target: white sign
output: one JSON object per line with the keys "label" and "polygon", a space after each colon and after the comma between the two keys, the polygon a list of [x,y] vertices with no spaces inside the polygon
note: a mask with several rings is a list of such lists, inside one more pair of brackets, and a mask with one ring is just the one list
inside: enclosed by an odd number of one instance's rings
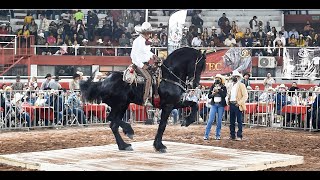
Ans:
{"label": "white sign", "polygon": [[169,19],[168,36],[168,55],[173,51],[178,48],[180,47],[180,42],[182,38],[184,25],[186,20],[187,12],[187,10],[181,10],[172,14]]}

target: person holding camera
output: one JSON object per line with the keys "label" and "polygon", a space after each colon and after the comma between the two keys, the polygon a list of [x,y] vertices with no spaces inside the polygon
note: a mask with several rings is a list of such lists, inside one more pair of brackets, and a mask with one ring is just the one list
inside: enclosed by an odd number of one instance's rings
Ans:
{"label": "person holding camera", "polygon": [[227,94],[227,90],[225,84],[225,79],[221,74],[217,74],[215,77],[215,81],[213,85],[211,87],[208,96],[209,99],[213,99],[211,101],[211,105],[208,122],[206,128],[204,138],[204,140],[208,140],[213,121],[215,120],[216,114],[217,113],[218,113],[218,117],[216,125],[216,134],[215,139],[220,141],[221,137],[221,130],[222,120],[224,112],[224,107],[225,109],[226,103],[225,98]]}

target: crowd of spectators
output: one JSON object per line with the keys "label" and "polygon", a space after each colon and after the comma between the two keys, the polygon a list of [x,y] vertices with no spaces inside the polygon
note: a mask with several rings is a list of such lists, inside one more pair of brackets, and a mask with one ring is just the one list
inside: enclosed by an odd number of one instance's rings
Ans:
{"label": "crowd of spectators", "polygon": [[253,16],[251,20],[248,20],[248,27],[242,29],[238,26],[236,21],[230,22],[225,12],[218,20],[218,24],[219,28],[212,26],[210,35],[208,28],[203,26],[203,21],[201,18],[201,11],[195,11],[192,15],[192,24],[185,33],[186,41],[188,46],[199,47],[261,47],[261,49],[252,51],[254,55],[276,55],[278,51],[276,48],[281,47],[316,47],[320,45],[320,39],[318,34],[311,25],[309,21],[307,21],[302,31],[298,32],[294,27],[288,32],[283,25],[280,30],[277,30],[276,27],[271,27],[268,20],[265,25],[257,16]]}
{"label": "crowd of spectators", "polygon": [[[80,10],[30,10],[25,17],[23,27],[16,32],[12,32],[10,26],[3,24],[0,25],[0,34],[13,34],[22,35],[27,38],[32,35],[36,38],[35,44],[49,47],[43,47],[38,49],[38,54],[49,55],[73,55],[77,52],[78,55],[115,55],[115,48],[104,48],[98,49],[90,48],[86,48],[86,46],[109,46],[131,47],[133,41],[135,36],[134,26],[144,23],[146,13],[142,10],[89,10],[86,15]],[[253,16],[248,22],[248,26],[244,29],[240,28],[235,21],[230,22],[226,13],[223,13],[221,18],[217,17],[219,27],[203,27],[204,22],[202,19],[201,10],[190,10],[187,15],[191,16],[191,27],[185,27],[182,42],[183,46],[204,47],[264,47],[264,49],[254,51],[253,55],[276,55],[276,47],[293,47],[320,46],[320,41],[319,36],[308,20],[300,33],[294,28],[287,31],[283,25],[280,30],[270,26],[270,21],[262,22],[257,16]],[[167,47],[167,27],[160,24],[161,31],[153,35],[152,40],[152,46],[157,47]],[[130,48],[124,48],[119,50],[117,55],[130,55]],[[103,14],[102,25],[99,25],[100,20],[97,14]],[[8,11],[0,14],[11,14],[14,12]],[[40,19],[40,24],[35,23],[35,19]],[[171,11],[164,11],[164,14],[169,15]],[[53,49],[49,46],[60,46]],[[80,46],[85,46],[84,48],[77,48]]]}

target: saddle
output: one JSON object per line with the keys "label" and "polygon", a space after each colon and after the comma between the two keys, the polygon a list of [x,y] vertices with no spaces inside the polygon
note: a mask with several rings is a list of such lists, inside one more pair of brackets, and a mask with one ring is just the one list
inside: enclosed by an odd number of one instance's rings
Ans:
{"label": "saddle", "polygon": [[[132,64],[130,64],[126,70],[124,72],[123,77],[123,81],[124,81],[130,84],[130,85],[134,83],[137,85],[138,84],[144,84],[145,82],[145,78],[135,69],[137,69],[136,65]],[[149,67],[148,71],[152,78],[152,86],[155,85],[158,87],[160,83],[161,77],[161,70],[160,66],[162,65],[155,65],[153,66],[149,66]]]}
{"label": "saddle", "polygon": [[[155,65],[149,67],[148,71],[152,78],[151,78],[150,97],[152,97],[152,100],[155,107],[159,107],[160,105],[160,98],[158,95],[158,88],[160,84],[162,76],[161,68],[161,63],[159,62],[157,63],[155,63]],[[137,67],[133,64],[132,64],[128,66],[128,67],[124,72],[123,77],[123,81],[126,82],[131,85],[133,84],[137,85],[138,84],[143,84],[145,83],[145,79],[141,74],[136,71]],[[154,89],[154,94],[153,92]]]}

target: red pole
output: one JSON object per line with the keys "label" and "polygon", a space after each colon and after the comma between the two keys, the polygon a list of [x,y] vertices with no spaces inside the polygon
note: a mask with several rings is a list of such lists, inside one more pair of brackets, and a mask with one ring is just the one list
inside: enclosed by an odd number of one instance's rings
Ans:
{"label": "red pole", "polygon": [[31,37],[25,37],[26,41],[25,48],[25,55],[28,55],[27,50],[28,52],[28,40],[31,40],[29,38]]}
{"label": "red pole", "polygon": [[31,72],[31,59],[32,58],[28,57],[28,82],[30,80]]}
{"label": "red pole", "polygon": [[18,54],[19,56],[21,54],[20,49],[21,48],[20,44],[21,46],[20,41],[20,36],[17,37],[18,41]]}
{"label": "red pole", "polygon": [[2,46],[2,61],[3,67],[5,62],[4,59],[4,48]]}

